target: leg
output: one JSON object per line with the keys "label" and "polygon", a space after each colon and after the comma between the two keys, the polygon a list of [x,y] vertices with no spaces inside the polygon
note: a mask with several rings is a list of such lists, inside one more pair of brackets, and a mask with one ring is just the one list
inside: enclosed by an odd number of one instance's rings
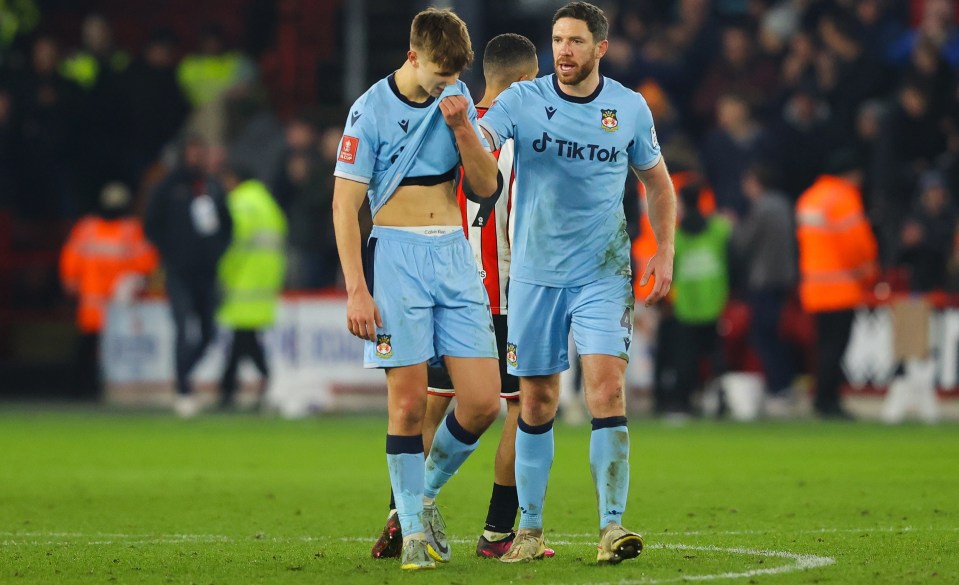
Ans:
{"label": "leg", "polygon": [[518,496],[521,512],[520,529],[543,530],[543,512],[549,472],[554,457],[553,422],[557,412],[559,395],[559,374],[545,376],[522,377],[520,381],[521,402],[515,444],[515,473]]}
{"label": "leg", "polygon": [[499,558],[509,550],[515,536],[513,528],[518,508],[518,500],[515,476],[515,441],[520,408],[518,399],[506,399],[507,413],[496,454],[494,466],[494,481],[484,531],[477,544],[477,556],[491,558]]}
{"label": "leg", "polygon": [[237,384],[237,372],[240,359],[245,352],[243,346],[246,331],[240,330],[231,331],[232,339],[224,370],[220,382],[220,408],[227,408],[232,406]]}
{"label": "leg", "polygon": [[572,331],[583,361],[587,406],[593,418],[590,445],[590,466],[595,485],[599,510],[600,540],[597,558],[599,562],[617,563],[640,554],[643,546],[642,536],[622,528],[621,521],[626,506],[629,483],[629,442],[625,404],[625,374],[628,356],[625,352],[631,339],[633,304],[632,290],[627,279],[608,278],[581,288],[573,304]]}
{"label": "leg", "polygon": [[199,329],[199,338],[193,347],[187,362],[187,370],[191,371],[202,358],[208,346],[213,339],[216,329],[214,317],[218,302],[217,293],[217,284],[213,275],[195,278],[189,283],[190,293],[193,298],[193,304]]}
{"label": "leg", "polygon": [[[506,400],[507,411],[494,463],[494,483],[503,486],[515,486],[515,443],[520,407],[518,400]],[[515,506],[513,510],[515,516]]]}
{"label": "leg", "polygon": [[[448,373],[444,367],[436,367],[428,366],[426,407],[423,425],[423,444],[425,452],[429,452],[437,428],[445,415],[453,395],[453,386]],[[388,518],[380,536],[374,544],[371,550],[371,556],[375,559],[392,558],[400,556],[402,545],[402,532],[397,515],[395,495],[391,488]]]}
{"label": "leg", "polygon": [[559,400],[559,373],[542,376],[520,377],[520,414],[518,418],[515,445],[515,472],[518,500],[521,513],[519,527],[515,541],[509,551],[500,558],[504,562],[520,562],[543,558],[546,553],[543,531],[543,513],[549,473],[554,456],[553,422],[557,412]]}
{"label": "leg", "polygon": [[611,524],[621,524],[628,491],[629,469],[629,438],[626,424],[624,390],[626,361],[610,355],[593,354],[582,357],[586,374],[586,384],[587,404],[593,417],[590,450],[591,469],[599,501],[600,530]]}
{"label": "leg", "polygon": [[185,281],[185,277],[172,271],[168,271],[166,277],[166,289],[175,328],[175,355],[177,392],[182,396],[190,395],[192,390],[189,381],[189,361],[193,350],[188,329],[194,309],[191,295]]}
{"label": "leg", "polygon": [[751,317],[750,340],[761,361],[770,395],[786,395],[794,377],[794,370],[789,347],[781,338],[779,332],[779,325],[785,300],[785,291],[756,291],[751,294],[750,301]]}
{"label": "leg", "polygon": [[452,401],[452,397],[429,393],[427,396],[425,414],[423,424],[423,439],[425,451],[429,453],[431,449],[434,437],[439,427],[447,413],[449,406]]}
{"label": "leg", "polygon": [[388,404],[387,459],[393,491],[396,495],[399,518],[405,538],[416,537],[423,538],[424,529],[421,518],[422,508],[424,453],[422,439],[422,425],[426,401],[424,390],[426,383],[426,372],[425,363],[387,369]]}
{"label": "leg", "polygon": [[457,390],[457,406],[437,428],[426,463],[426,484],[425,495],[429,502],[437,496],[440,490],[478,445],[479,437],[495,419],[499,411],[499,382],[496,370],[497,364],[495,358],[460,358],[447,356],[446,361],[454,386]]}
{"label": "leg", "polygon": [[676,385],[669,401],[670,407],[669,412],[684,414],[688,415],[692,413],[691,398],[694,388],[698,386],[700,380],[699,369],[702,342],[697,335],[697,329],[695,325],[677,321],[672,353],[676,364]]}
{"label": "leg", "polygon": [[851,334],[851,330],[855,314],[853,310],[819,313],[815,315],[817,330],[817,352],[815,409],[817,413],[829,417],[848,418],[841,406],[840,395],[840,387],[843,378],[842,369],[842,359]]}
{"label": "leg", "polygon": [[78,337],[75,352],[74,374],[75,379],[72,397],[83,400],[91,399],[99,400],[101,392],[101,382],[99,352],[99,344],[100,334],[96,332],[81,332]]}
{"label": "leg", "polygon": [[257,386],[257,408],[262,409],[265,396],[269,383],[270,374],[260,330],[252,329],[250,332],[250,341],[248,355],[259,372],[261,376],[261,378]]}
{"label": "leg", "polygon": [[593,416],[590,446],[590,465],[598,500],[600,521],[600,540],[597,557],[598,562],[614,564],[639,555],[644,545],[641,535],[626,530],[622,525],[622,516],[625,511],[629,484],[629,434],[626,424],[624,392],[626,361],[610,355],[595,354],[583,357],[586,380],[587,403]]}

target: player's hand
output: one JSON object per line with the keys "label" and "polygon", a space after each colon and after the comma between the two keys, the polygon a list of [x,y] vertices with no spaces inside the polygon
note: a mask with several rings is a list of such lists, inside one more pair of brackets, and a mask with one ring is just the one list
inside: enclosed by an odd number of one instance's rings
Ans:
{"label": "player's hand", "polygon": [[468,109],[468,100],[462,95],[447,96],[440,102],[439,106],[445,121],[450,128],[455,129],[458,127],[469,126]]}
{"label": "player's hand", "polygon": [[369,292],[364,289],[349,296],[347,303],[347,327],[351,334],[359,338],[376,342],[376,327],[382,327],[382,320],[375,302]]}
{"label": "player's hand", "polygon": [[653,256],[648,263],[640,282],[640,286],[645,286],[651,277],[654,277],[654,285],[652,290],[645,300],[645,304],[647,307],[667,296],[671,285],[673,273],[673,258],[674,254],[672,250],[665,250],[659,249]]}

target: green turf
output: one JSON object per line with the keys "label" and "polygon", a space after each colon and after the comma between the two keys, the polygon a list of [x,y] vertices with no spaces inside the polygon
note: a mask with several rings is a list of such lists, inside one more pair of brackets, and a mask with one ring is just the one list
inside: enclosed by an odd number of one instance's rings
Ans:
{"label": "green turf", "polygon": [[515,567],[473,557],[473,547],[485,518],[496,438],[490,435],[440,497],[454,545],[454,561],[431,572],[402,575],[395,561],[371,561],[368,550],[386,515],[388,481],[383,451],[385,424],[381,418],[317,418],[295,422],[242,416],[208,416],[185,422],[164,415],[8,410],[0,418],[0,583],[269,583],[578,584],[669,583],[690,579],[750,583],[959,583],[959,426],[889,428],[870,424],[738,424],[700,423],[678,428],[651,421],[631,422],[633,479],[626,524],[646,534],[647,549],[639,559],[614,567],[595,567],[596,509],[588,467],[588,428],[556,428],[556,453],[546,509],[548,540],[558,553],[555,559]]}

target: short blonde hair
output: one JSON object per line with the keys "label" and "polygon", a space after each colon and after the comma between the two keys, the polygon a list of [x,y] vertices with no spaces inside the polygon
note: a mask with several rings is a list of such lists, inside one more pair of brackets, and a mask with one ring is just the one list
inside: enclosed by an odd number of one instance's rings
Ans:
{"label": "short blonde hair", "polygon": [[465,22],[450,9],[439,9],[431,7],[417,14],[411,25],[410,44],[413,49],[425,53],[425,57],[439,65],[446,72],[459,73],[471,65],[474,56],[468,31]]}

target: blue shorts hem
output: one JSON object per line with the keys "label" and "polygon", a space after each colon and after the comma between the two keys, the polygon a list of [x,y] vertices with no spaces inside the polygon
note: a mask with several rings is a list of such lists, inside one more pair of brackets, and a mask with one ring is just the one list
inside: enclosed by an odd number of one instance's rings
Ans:
{"label": "blue shorts hem", "polygon": [[615,357],[622,359],[628,364],[630,362],[629,355],[628,351],[598,350],[591,350],[580,353],[577,350],[578,356],[593,355],[604,355],[608,356]]}
{"label": "blue shorts hem", "polygon": [[519,377],[536,376],[544,376],[559,373],[569,369],[569,365],[560,365],[547,368],[528,370],[519,370],[508,366],[507,372],[512,375]]}
{"label": "blue shorts hem", "polygon": [[451,353],[441,353],[439,357],[469,358],[489,358],[499,360],[499,354],[497,350],[492,353],[488,353],[484,355],[458,355]]}
{"label": "blue shorts hem", "polygon": [[396,367],[401,367],[428,362],[432,356],[432,355],[424,357],[387,362],[370,362],[364,361],[363,367],[366,369],[382,369]]}

